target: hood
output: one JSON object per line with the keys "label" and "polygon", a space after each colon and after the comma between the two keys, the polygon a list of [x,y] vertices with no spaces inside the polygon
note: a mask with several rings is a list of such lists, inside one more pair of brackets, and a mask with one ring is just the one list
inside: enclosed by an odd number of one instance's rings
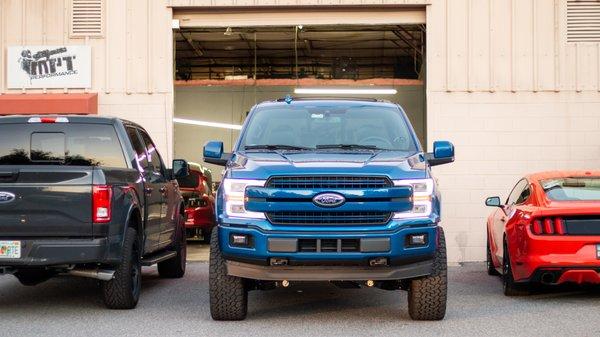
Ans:
{"label": "hood", "polygon": [[229,169],[227,175],[232,178],[251,179],[266,179],[271,176],[284,175],[307,175],[330,174],[369,175],[384,175],[392,179],[413,179],[428,178],[428,173],[422,153],[416,154],[397,151],[318,151],[300,152],[284,151],[282,152],[250,152],[236,153],[233,161],[235,165]]}

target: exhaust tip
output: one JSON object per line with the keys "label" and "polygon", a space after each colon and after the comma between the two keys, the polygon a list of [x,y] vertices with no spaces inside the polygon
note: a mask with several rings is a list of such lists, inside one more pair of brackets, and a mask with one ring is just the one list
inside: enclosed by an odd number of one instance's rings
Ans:
{"label": "exhaust tip", "polygon": [[545,272],[547,273],[542,274],[541,278],[541,282],[545,284],[550,284],[555,283],[555,279],[556,279],[554,274],[549,272]]}

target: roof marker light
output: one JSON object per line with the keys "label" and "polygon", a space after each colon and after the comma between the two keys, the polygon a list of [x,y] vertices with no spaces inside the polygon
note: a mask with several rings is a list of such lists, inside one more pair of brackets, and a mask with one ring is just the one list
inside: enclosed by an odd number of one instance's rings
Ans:
{"label": "roof marker light", "polygon": [[294,93],[297,94],[304,94],[327,95],[345,94],[354,95],[392,95],[397,94],[397,90],[390,88],[295,88]]}

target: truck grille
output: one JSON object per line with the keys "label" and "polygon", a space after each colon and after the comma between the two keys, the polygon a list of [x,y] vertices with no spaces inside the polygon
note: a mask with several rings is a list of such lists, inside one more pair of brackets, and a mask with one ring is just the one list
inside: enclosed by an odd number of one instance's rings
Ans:
{"label": "truck grille", "polygon": [[267,218],[272,224],[281,225],[321,225],[325,224],[334,225],[371,225],[386,224],[389,220],[391,216],[390,212],[369,211],[355,212],[344,212],[320,211],[315,212],[309,211],[280,211],[278,212],[270,212],[266,213]]}
{"label": "truck grille", "polygon": [[281,176],[279,177],[273,177],[269,179],[266,186],[271,188],[292,189],[370,189],[390,187],[394,184],[386,177],[366,176]]}
{"label": "truck grille", "polygon": [[298,239],[298,252],[336,252],[340,253],[347,252],[360,252],[360,239]]}

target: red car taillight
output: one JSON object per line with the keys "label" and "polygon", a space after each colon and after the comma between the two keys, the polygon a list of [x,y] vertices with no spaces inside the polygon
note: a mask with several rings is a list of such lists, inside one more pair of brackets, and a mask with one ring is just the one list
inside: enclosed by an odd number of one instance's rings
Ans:
{"label": "red car taillight", "polygon": [[558,217],[552,218],[551,216],[546,218],[536,219],[532,222],[531,226],[531,230],[533,234],[538,235],[565,235],[566,231],[564,221],[562,218]]}
{"label": "red car taillight", "polygon": [[534,234],[539,235],[543,233],[542,224],[541,220],[535,219],[537,220],[534,220],[531,228],[533,233]]}
{"label": "red car taillight", "polygon": [[93,196],[92,215],[94,223],[106,223],[111,221],[111,212],[112,190],[111,186],[105,185],[98,185],[93,187]]}

